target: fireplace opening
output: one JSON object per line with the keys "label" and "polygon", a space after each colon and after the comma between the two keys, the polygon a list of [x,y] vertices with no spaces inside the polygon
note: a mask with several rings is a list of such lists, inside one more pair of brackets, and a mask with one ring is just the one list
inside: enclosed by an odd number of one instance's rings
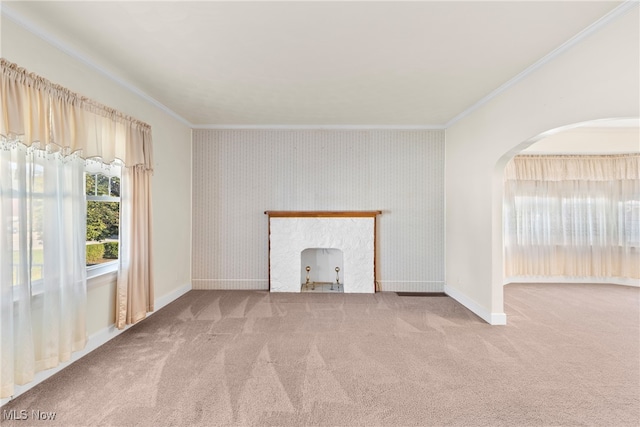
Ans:
{"label": "fireplace opening", "polygon": [[344,292],[344,255],[342,250],[334,248],[307,248],[301,252],[300,258],[301,262],[300,274],[301,292]]}

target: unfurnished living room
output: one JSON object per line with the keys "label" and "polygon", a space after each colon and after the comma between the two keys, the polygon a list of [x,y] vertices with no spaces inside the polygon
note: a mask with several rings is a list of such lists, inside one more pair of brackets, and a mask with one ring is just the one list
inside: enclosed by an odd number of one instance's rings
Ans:
{"label": "unfurnished living room", "polygon": [[640,426],[640,2],[621,1],[276,1],[1,1],[0,226],[0,424],[8,426],[265,426]]}

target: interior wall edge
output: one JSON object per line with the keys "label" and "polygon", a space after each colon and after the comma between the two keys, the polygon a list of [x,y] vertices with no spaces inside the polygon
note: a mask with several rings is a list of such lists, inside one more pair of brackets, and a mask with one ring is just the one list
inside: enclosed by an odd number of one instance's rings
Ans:
{"label": "interior wall edge", "polygon": [[505,313],[494,313],[482,306],[480,304],[457,289],[445,283],[444,287],[444,291],[447,295],[455,300],[475,314],[490,325],[506,325],[507,317]]}

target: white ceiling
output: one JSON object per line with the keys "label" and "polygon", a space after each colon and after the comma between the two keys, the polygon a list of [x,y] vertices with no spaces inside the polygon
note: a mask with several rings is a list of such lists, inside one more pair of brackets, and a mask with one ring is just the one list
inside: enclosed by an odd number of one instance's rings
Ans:
{"label": "white ceiling", "polygon": [[126,81],[194,125],[306,125],[443,126],[615,8],[622,2],[567,1],[437,2],[161,2],[11,2],[3,1],[3,13],[78,53],[117,78]]}

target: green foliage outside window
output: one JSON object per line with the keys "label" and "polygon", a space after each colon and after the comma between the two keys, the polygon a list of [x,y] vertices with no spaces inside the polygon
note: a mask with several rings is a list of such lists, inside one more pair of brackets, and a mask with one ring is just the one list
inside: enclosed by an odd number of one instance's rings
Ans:
{"label": "green foliage outside window", "polygon": [[[99,242],[110,238],[117,239],[119,234],[119,202],[87,201],[87,225],[86,240]],[[86,192],[87,196],[96,196],[119,197],[120,193],[120,181],[118,177],[110,178],[98,174],[96,183],[96,175],[86,174]]]}
{"label": "green foliage outside window", "polygon": [[86,237],[87,241],[102,241],[109,238],[117,238],[119,231],[119,202],[105,202],[89,201],[87,204],[87,230]]}
{"label": "green foliage outside window", "polygon": [[104,258],[107,259],[118,259],[118,242],[105,242],[104,244],[103,242],[104,250]]}
{"label": "green foliage outside window", "polygon": [[104,255],[105,249],[103,244],[90,244],[86,246],[86,260],[88,264],[94,264],[98,262],[103,259]]}

